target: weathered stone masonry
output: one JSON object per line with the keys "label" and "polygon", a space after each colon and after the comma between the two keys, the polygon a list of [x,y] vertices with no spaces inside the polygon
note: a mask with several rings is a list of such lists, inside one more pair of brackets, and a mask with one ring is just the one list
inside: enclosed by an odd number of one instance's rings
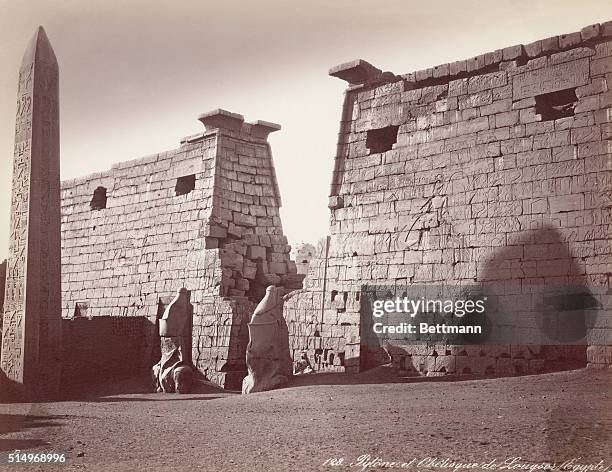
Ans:
{"label": "weathered stone masonry", "polygon": [[[347,81],[329,206],[331,213],[329,257],[312,262],[304,289],[288,295],[284,306],[294,352],[307,348],[311,356],[323,356],[324,363],[349,370],[384,362],[384,352],[369,350],[360,342],[359,297],[362,284],[495,284],[506,306],[520,305],[521,297],[535,297],[544,286],[584,285],[595,297],[600,308],[586,316],[589,364],[608,365],[612,362],[610,305],[612,194],[612,22],[588,26],[580,31],[508,48],[400,76],[382,71],[361,60],[334,67],[329,74]],[[551,347],[430,345],[426,346],[400,346],[402,368],[432,375],[444,373],[507,373],[534,372],[575,364],[566,361],[586,362],[584,349]]]}
{"label": "weathered stone masonry", "polygon": [[[108,171],[62,182],[62,285],[64,317],[83,316],[143,316],[150,321],[146,336],[150,353],[155,349],[155,323],[165,304],[181,286],[190,290],[194,311],[193,360],[199,370],[209,379],[227,387],[238,387],[246,371],[244,355],[248,337],[246,322],[269,283],[293,289],[301,286],[301,278],[289,256],[290,248],[283,233],[278,211],[281,203],[267,135],[281,127],[265,122],[245,123],[241,115],[219,110],[199,117],[207,131],[184,139],[178,149],[115,165]],[[153,357],[145,355],[142,361],[144,367]]]}

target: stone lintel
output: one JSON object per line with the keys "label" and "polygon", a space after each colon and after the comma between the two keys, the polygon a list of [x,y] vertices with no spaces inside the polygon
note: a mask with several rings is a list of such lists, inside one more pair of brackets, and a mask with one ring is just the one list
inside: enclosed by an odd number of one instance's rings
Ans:
{"label": "stone lintel", "polygon": [[198,120],[204,124],[206,130],[209,131],[217,129],[226,129],[236,131],[240,131],[244,122],[244,118],[241,114],[234,113],[221,109],[217,109],[203,114],[198,117]]}
{"label": "stone lintel", "polygon": [[329,75],[344,80],[350,84],[348,85],[357,85],[378,80],[382,74],[381,70],[375,67],[363,59],[358,59],[332,67],[329,71]]}
{"label": "stone lintel", "polygon": [[268,135],[273,132],[281,130],[281,125],[275,123],[259,120],[252,123],[248,123],[251,125],[251,133],[254,137],[263,139],[267,139]]}

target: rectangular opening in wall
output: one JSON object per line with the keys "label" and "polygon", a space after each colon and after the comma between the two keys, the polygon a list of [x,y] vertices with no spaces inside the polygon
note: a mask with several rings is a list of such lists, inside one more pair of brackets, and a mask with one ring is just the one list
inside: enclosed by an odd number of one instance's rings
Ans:
{"label": "rectangular opening in wall", "polygon": [[100,210],[106,208],[107,200],[106,187],[98,186],[94,191],[90,205],[91,210]]}
{"label": "rectangular opening in wall", "polygon": [[85,301],[76,301],[75,304],[75,309],[73,315],[73,317],[86,317],[88,312],[88,303]]}
{"label": "rectangular opening in wall", "polygon": [[397,142],[398,126],[388,126],[383,128],[368,130],[366,140],[366,146],[369,150],[371,154],[385,152],[391,150],[393,145]]}
{"label": "rectangular opening in wall", "polygon": [[536,103],[536,113],[542,116],[542,121],[556,120],[560,118],[569,117],[574,115],[574,109],[578,99],[575,92],[575,88],[571,88],[555,92],[539,95],[535,97]]}
{"label": "rectangular opening in wall", "polygon": [[184,195],[190,193],[195,187],[195,174],[179,177],[176,182],[175,189],[175,196]]}

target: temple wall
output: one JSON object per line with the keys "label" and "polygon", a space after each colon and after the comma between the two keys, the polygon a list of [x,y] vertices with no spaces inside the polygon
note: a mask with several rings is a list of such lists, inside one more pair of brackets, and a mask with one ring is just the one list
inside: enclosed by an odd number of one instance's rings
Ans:
{"label": "temple wall", "polygon": [[[185,145],[177,150],[117,165],[111,171],[62,182],[62,301],[64,318],[74,316],[76,310],[91,316],[105,315],[118,316],[155,316],[159,298],[171,295],[183,286],[193,291],[194,302],[198,302],[206,290],[212,291],[220,281],[216,253],[205,248],[205,233],[211,213],[215,143],[215,137],[211,136],[199,142]],[[195,173],[195,189],[186,195],[175,195],[176,179]],[[106,208],[93,210],[90,205],[95,189],[100,186],[106,187]],[[76,307],[81,301],[84,308]]]}
{"label": "temple wall", "polygon": [[289,256],[290,248],[283,233],[278,210],[281,203],[267,135],[281,127],[267,122],[245,123],[241,115],[217,110],[200,117],[206,132],[183,139],[179,148],[137,160],[117,164],[109,171],[62,182],[62,304],[64,317],[131,316],[148,318],[146,338],[155,338],[156,322],[168,300],[182,287],[189,289],[194,307],[193,361],[207,378],[220,382],[246,375],[244,357],[248,336],[244,338],[248,318],[269,284],[295,289],[301,287],[302,280]]}
{"label": "temple wall", "polygon": [[578,32],[499,50],[466,60],[400,76],[381,71],[362,60],[334,67],[329,74],[348,81],[330,196],[330,246],[326,264],[319,263],[305,279],[305,290],[288,296],[285,311],[288,322],[302,325],[295,344],[315,355],[315,349],[332,349],[335,344],[353,342],[360,327],[358,296],[364,283],[396,286],[477,284],[491,287],[507,307],[520,306],[521,297],[542,298],[545,286],[581,286],[595,297],[599,306],[584,314],[589,347],[527,351],[508,345],[468,350],[445,345],[373,347],[361,343],[358,362],[362,368],[404,356],[402,369],[426,373],[509,373],[534,372],[577,363],[609,364],[611,359],[612,320],[610,310],[612,191],[611,143],[612,133],[612,23],[587,27]]}

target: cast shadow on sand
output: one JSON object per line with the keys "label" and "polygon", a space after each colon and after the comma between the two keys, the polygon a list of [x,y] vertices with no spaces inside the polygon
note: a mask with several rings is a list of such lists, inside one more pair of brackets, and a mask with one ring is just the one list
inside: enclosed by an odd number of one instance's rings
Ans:
{"label": "cast shadow on sand", "polygon": [[35,428],[45,428],[62,426],[62,416],[44,416],[16,414],[0,414],[0,452],[31,449],[48,445],[48,442],[41,439],[25,439],[5,438],[4,435],[12,433],[16,433]]}

